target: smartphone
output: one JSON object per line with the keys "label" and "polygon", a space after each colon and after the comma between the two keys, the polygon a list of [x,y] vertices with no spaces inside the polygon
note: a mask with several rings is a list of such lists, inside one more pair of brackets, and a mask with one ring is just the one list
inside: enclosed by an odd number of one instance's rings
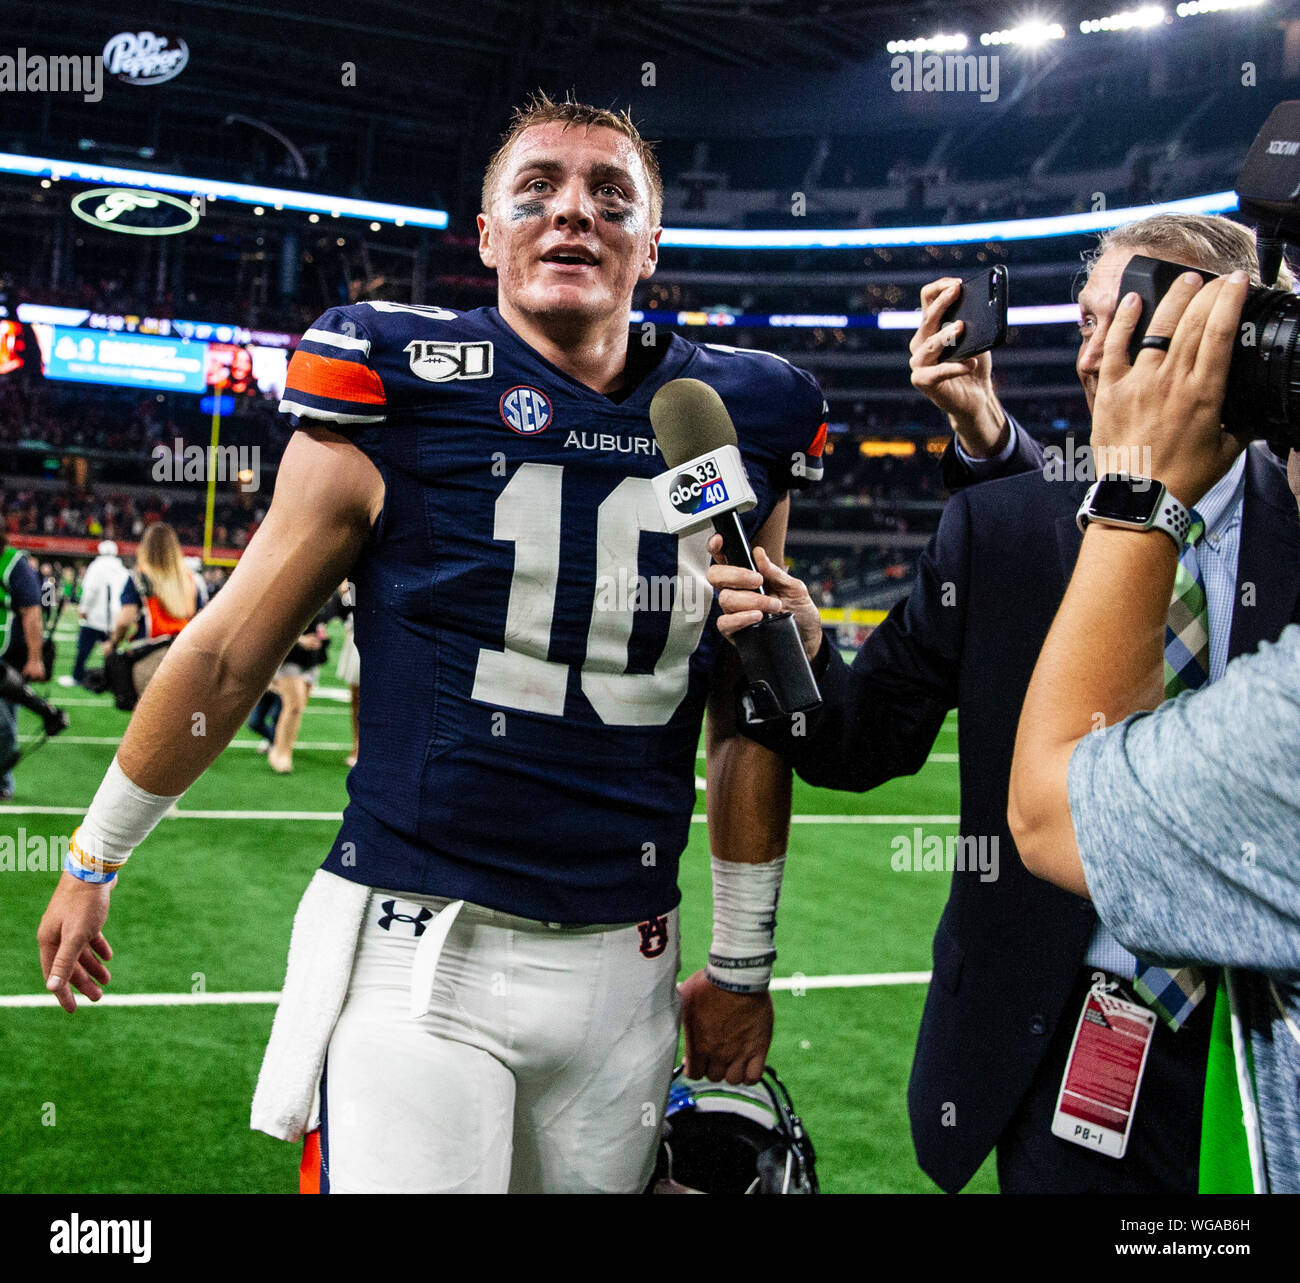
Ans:
{"label": "smartphone", "polygon": [[1197,271],[1207,283],[1218,275],[1204,269],[1135,254],[1122,274],[1116,305],[1130,292],[1137,292],[1141,299],[1141,312],[1130,340],[1128,353],[1130,364],[1134,362],[1141,349],[1140,345],[1158,304],[1178,277],[1188,271]]}
{"label": "smartphone", "polygon": [[964,327],[955,347],[942,353],[943,361],[960,361],[987,351],[1002,344],[1006,339],[1008,299],[1008,271],[1004,265],[999,264],[974,276],[963,279],[961,292],[956,300],[944,313],[941,324],[944,328],[957,320],[964,321]]}

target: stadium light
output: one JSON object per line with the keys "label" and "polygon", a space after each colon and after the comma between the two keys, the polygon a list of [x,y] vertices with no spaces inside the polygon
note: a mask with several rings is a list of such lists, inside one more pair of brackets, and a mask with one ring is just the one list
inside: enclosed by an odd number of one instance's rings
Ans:
{"label": "stadium light", "polygon": [[1204,13],[1239,10],[1261,6],[1267,0],[1191,0],[1176,6],[1175,11],[1178,17],[1189,17]]}
{"label": "stadium light", "polygon": [[1165,21],[1167,16],[1165,9],[1159,5],[1148,5],[1132,10],[1128,10],[1096,19],[1083,20],[1079,24],[1079,31],[1085,34],[1153,27]]}
{"label": "stadium light", "polygon": [[1065,31],[1061,23],[1030,21],[1012,29],[982,33],[979,38],[981,45],[994,46],[1009,44],[1020,45],[1031,48],[1040,47],[1050,41],[1064,39]]}
{"label": "stadium light", "polygon": [[[1080,317],[1080,310],[1077,303],[1013,306],[1008,308],[1007,324],[1015,326],[1054,324],[1078,324]],[[915,330],[919,325],[923,314],[918,311],[882,311],[876,316],[877,328],[884,330]]]}
{"label": "stadium light", "polygon": [[[984,241],[1022,240],[1100,231],[1157,212],[1222,213],[1237,209],[1236,193],[1227,191],[1146,206],[1048,217],[895,228],[741,230],[704,228],[665,228],[660,242],[664,247],[738,249],[863,248],[960,244]],[[189,195],[195,205],[203,198],[309,212],[314,222],[324,213],[337,218],[363,218],[376,222],[446,229],[450,217],[445,210],[406,206],[227,182],[0,152],[0,173],[87,183],[110,183]]]}
{"label": "stadium light", "polygon": [[740,230],[705,228],[664,228],[660,244],[665,247],[731,249],[843,249],[964,244],[979,242],[1022,240],[1098,232],[1157,213],[1226,213],[1237,209],[1237,197],[1234,191],[1221,192],[1146,205],[1064,215],[968,223],[908,227],[872,228]]}
{"label": "stadium light", "polygon": [[958,33],[951,35],[937,34],[931,37],[889,41],[886,46],[888,53],[903,53],[933,51],[939,52],[965,49],[969,41],[965,34]]}
{"label": "stadium light", "polygon": [[62,179],[96,185],[122,186],[167,192],[211,200],[222,199],[248,205],[272,205],[277,209],[301,210],[341,218],[359,218],[388,223],[446,229],[449,219],[448,211],[347,198],[331,195],[196,178],[178,174],[134,170],[117,167],[0,152],[0,172],[39,178]]}

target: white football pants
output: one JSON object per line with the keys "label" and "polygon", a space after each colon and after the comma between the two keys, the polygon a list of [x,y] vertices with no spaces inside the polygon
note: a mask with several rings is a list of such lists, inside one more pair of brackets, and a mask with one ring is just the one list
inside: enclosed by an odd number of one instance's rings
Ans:
{"label": "white football pants", "polygon": [[464,903],[440,946],[447,899],[373,890],[361,931],[348,994],[330,1042],[322,1081],[321,1188],[336,1192],[640,1192],[650,1180],[677,1047],[680,1007],[676,984],[680,953],[677,910],[644,924],[573,928],[556,927]]}

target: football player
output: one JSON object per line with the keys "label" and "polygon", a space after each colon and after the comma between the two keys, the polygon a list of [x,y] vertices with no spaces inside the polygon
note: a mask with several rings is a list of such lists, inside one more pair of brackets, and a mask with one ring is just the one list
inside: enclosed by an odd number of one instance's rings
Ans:
{"label": "football player", "polygon": [[[517,114],[483,181],[479,255],[499,276],[499,306],[469,312],[377,301],[328,310],[305,335],[292,360],[282,410],[298,417],[267,518],[223,591],[183,634],[143,700],[82,826],[39,933],[43,969],[65,1009],[102,993],[109,949],[102,933],[112,881],[132,848],[229,741],[305,624],[344,575],[356,585],[355,640],[362,659],[359,754],[341,830],[297,913],[286,984],[254,1108],[254,1126],[293,1140],[309,1128],[303,1186],[341,1191],[640,1191],[651,1175],[683,1009],[690,1074],[755,1083],[770,1045],[773,932],[790,816],[790,774],[776,757],[734,733],[735,669],[714,628],[705,533],[666,534],[650,485],[663,466],[647,417],[654,391],[678,376],[711,383],[730,410],[758,503],[744,518],[748,535],[781,562],[790,490],[819,476],[825,406],[815,380],[776,356],[693,343],[650,326],[628,330],[633,291],[657,266],[662,191],[655,158],[627,116],[541,97]],[[709,966],[677,987],[677,865],[692,823],[697,745],[707,703],[707,810],[714,872],[715,924]],[[208,734],[190,733],[200,711]]]}

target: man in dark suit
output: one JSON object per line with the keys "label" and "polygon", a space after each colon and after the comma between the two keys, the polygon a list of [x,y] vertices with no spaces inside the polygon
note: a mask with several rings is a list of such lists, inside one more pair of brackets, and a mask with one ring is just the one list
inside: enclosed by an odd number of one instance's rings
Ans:
{"label": "man in dark suit", "polygon": [[[1034,450],[994,398],[984,357],[961,363],[941,361],[950,335],[936,319],[955,293],[940,281],[923,293],[925,317],[912,345],[913,382],[947,412],[958,437],[944,464],[950,484],[1025,469],[955,493],[919,566],[911,597],[894,608],[848,666],[822,636],[818,614],[801,583],[760,557],[760,574],[720,565],[709,571],[725,613],[718,627],[727,635],[776,609],[794,610],[825,700],[808,719],[746,732],[789,758],[800,776],[814,785],[862,791],[922,767],[948,711],[959,710],[962,837],[997,841],[997,876],[959,863],[933,943],[934,965],[907,1095],[919,1164],[944,1190],[960,1190],[995,1146],[1003,1192],[1196,1192],[1200,1121],[1215,978],[1176,1030],[1160,1022],[1155,1030],[1125,1157],[1112,1158],[1053,1136],[1052,1116],[1085,996],[1099,974],[1135,1001],[1134,978],[1142,966],[1099,923],[1090,902],[1033,879],[1020,864],[1006,821],[1008,781],[1019,711],[1037,656],[1068,582],[1081,540],[1074,515],[1093,477],[1090,468],[1032,467]],[[1209,606],[1210,677],[1300,616],[1300,572],[1282,549],[1300,548],[1300,523],[1283,474],[1266,451],[1253,447],[1207,497],[1202,562]],[[1080,296],[1082,341],[1077,367],[1091,408],[1104,336],[1113,316],[1122,269],[1135,251],[1222,272],[1253,265],[1253,235],[1226,220],[1164,215],[1109,234]]]}

